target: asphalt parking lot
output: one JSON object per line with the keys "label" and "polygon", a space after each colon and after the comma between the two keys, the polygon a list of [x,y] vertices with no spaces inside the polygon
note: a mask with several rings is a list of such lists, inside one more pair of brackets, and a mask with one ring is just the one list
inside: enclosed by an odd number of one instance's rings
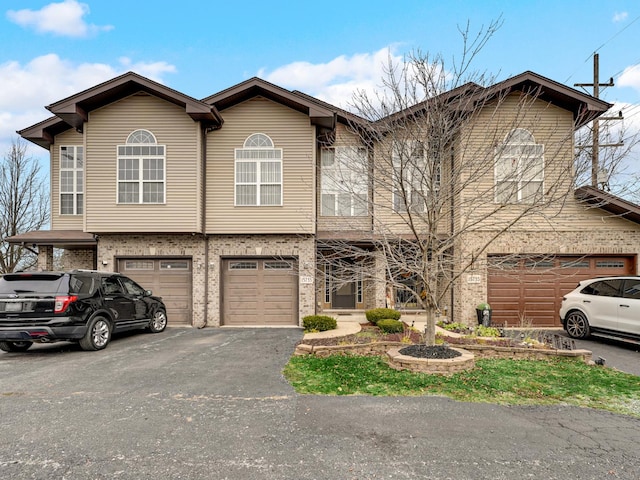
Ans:
{"label": "asphalt parking lot", "polygon": [[400,479],[418,478],[449,479],[565,479],[640,478],[640,460],[636,452],[640,441],[640,419],[566,406],[536,407],[514,407],[456,402],[440,397],[327,397],[296,394],[280,374],[302,333],[296,329],[170,329],[159,335],[132,334],[116,338],[104,351],[86,352],[71,344],[40,345],[23,354],[0,353],[0,478],[15,479]]}

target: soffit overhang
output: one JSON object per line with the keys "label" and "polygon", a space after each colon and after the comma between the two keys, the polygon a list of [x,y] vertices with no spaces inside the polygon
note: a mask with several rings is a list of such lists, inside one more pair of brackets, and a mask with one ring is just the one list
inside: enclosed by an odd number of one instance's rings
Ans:
{"label": "soffit overhang", "polygon": [[621,218],[640,224],[640,206],[610,193],[591,186],[584,186],[577,189],[574,193],[576,199],[592,207],[596,207]]}
{"label": "soffit overhang", "polygon": [[336,114],[334,110],[311,100],[305,96],[282,88],[259,78],[255,77],[203,99],[202,102],[214,106],[218,111],[222,111],[247,100],[259,96],[263,97],[309,116],[311,124],[328,129],[335,129],[336,119]]}

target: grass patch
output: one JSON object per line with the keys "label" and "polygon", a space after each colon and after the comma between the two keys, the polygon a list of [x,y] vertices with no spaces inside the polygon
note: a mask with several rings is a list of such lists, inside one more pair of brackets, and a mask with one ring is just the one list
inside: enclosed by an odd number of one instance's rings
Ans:
{"label": "grass patch", "polygon": [[324,358],[309,355],[292,357],[284,370],[284,375],[299,394],[394,396],[442,395],[461,401],[504,404],[509,405],[539,405],[566,404],[599,409],[640,417],[640,377],[603,367],[591,366],[578,362],[561,358],[543,361],[492,359],[477,359],[475,369],[450,376],[431,375],[390,369],[381,357],[351,356],[336,355]]}

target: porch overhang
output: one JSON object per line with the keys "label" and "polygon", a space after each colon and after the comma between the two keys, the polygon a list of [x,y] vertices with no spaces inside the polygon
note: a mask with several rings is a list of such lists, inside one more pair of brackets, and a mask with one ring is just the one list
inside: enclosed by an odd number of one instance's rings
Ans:
{"label": "porch overhang", "polygon": [[74,230],[37,230],[5,238],[4,241],[10,244],[29,246],[49,246],[66,249],[95,248],[97,244],[97,240],[93,233]]}

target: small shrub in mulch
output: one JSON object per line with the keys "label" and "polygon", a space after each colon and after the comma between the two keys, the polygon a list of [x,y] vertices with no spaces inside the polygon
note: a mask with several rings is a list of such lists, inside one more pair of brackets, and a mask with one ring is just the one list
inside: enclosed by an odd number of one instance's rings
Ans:
{"label": "small shrub in mulch", "polygon": [[377,327],[383,332],[388,334],[395,333],[400,333],[404,331],[405,326],[402,321],[391,319],[385,319],[377,321]]}
{"label": "small shrub in mulch", "polygon": [[316,332],[331,330],[337,328],[337,322],[335,318],[329,316],[323,315],[311,315],[303,317],[303,327],[305,332],[318,331]]}
{"label": "small shrub in mulch", "polygon": [[375,325],[378,321],[386,319],[390,319],[399,320],[401,316],[400,312],[396,310],[385,308],[376,308],[365,311],[365,315],[368,321],[369,322]]}

